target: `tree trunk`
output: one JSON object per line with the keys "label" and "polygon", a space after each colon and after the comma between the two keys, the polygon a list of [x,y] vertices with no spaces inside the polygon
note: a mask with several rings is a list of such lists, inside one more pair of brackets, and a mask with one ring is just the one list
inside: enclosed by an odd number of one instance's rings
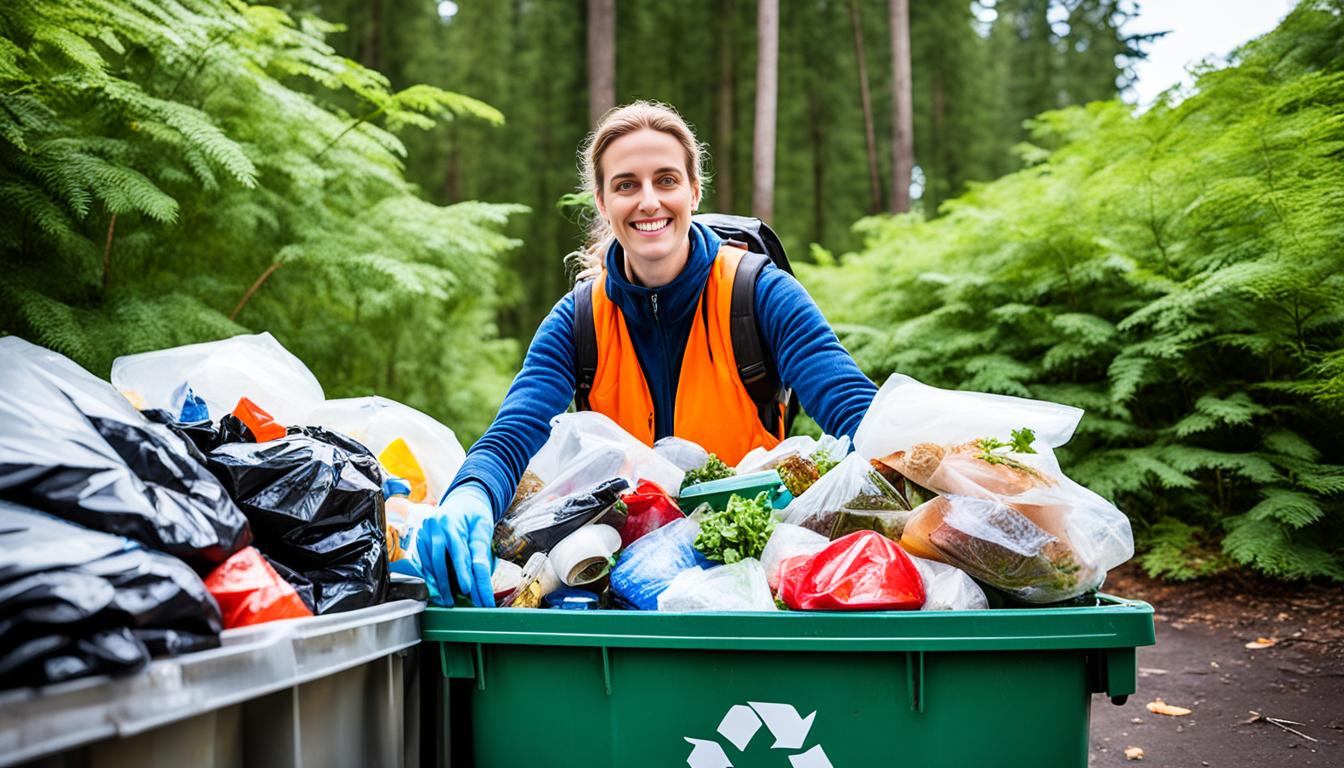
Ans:
{"label": "tree trunk", "polygon": [[854,34],[861,100],[864,121],[866,144],[870,181],[870,213],[876,213],[882,210],[880,173],[876,146],[874,122],[866,65],[858,0],[850,0],[849,8]]}
{"label": "tree trunk", "polygon": [[776,138],[779,14],[778,0],[758,0],[758,31],[753,174],[752,214],[768,224],[773,220],[773,197]]}
{"label": "tree trunk", "polygon": [[891,207],[891,213],[904,213],[910,211],[910,190],[913,168],[913,133],[911,57],[909,27],[909,9],[908,0],[890,0],[893,106],[893,165]]}
{"label": "tree trunk", "polygon": [[382,0],[369,0],[369,17],[367,25],[364,30],[364,34],[362,63],[367,67],[381,72],[382,66],[381,37],[382,9]]}
{"label": "tree trunk", "polygon": [[615,106],[615,0],[588,0],[588,25],[587,34],[589,101],[589,121],[592,126],[609,110]]}
{"label": "tree trunk", "polygon": [[722,212],[732,212],[734,208],[733,164],[734,160],[733,146],[734,134],[735,102],[734,43],[732,36],[732,0],[719,0],[717,17],[718,71],[716,139],[713,155],[715,164],[716,207]]}

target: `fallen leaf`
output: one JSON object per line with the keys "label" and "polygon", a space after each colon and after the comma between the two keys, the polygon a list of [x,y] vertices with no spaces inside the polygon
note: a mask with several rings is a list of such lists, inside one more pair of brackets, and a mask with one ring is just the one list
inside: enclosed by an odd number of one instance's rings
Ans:
{"label": "fallen leaf", "polygon": [[1187,708],[1170,705],[1159,699],[1147,704],[1147,708],[1151,713],[1175,717],[1191,715],[1193,710]]}
{"label": "fallen leaf", "polygon": [[1139,747],[1128,747],[1124,750],[1125,760],[1142,760],[1144,757],[1144,750]]}
{"label": "fallen leaf", "polygon": [[1279,641],[1271,638],[1260,637],[1255,640],[1245,644],[1245,648],[1250,649],[1261,649],[1274,646]]}

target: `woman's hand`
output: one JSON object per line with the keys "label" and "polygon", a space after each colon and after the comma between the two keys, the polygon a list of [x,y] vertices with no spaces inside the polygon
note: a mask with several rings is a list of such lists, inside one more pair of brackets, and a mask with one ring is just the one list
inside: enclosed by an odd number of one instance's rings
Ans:
{"label": "woman's hand", "polygon": [[438,514],[427,518],[421,523],[416,542],[416,561],[430,589],[431,601],[446,605],[452,605],[452,586],[448,568],[453,569],[458,589],[478,607],[495,607],[491,584],[492,566],[491,546],[494,524],[493,512],[485,490],[476,483],[466,483],[451,491],[440,506]]}

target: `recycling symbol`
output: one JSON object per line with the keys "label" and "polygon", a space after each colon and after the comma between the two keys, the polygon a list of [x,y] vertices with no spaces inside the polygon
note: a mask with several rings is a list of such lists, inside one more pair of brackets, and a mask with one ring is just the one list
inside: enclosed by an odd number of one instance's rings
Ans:
{"label": "recycling symbol", "polygon": [[[815,711],[803,718],[792,705],[779,703],[750,702],[746,705],[735,705],[729,709],[716,731],[739,751],[744,753],[763,724],[774,738],[772,749],[802,750],[816,715]],[[683,737],[693,748],[686,761],[690,768],[732,768],[733,764],[719,741]],[[788,758],[793,768],[833,768],[821,745],[817,744],[805,751],[789,754]]]}

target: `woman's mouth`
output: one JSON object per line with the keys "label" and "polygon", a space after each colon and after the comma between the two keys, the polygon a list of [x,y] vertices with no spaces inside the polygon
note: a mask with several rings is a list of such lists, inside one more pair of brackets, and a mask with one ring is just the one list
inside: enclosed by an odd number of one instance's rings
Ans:
{"label": "woman's mouth", "polygon": [[656,236],[669,226],[671,222],[671,218],[664,218],[660,219],[635,221],[631,223],[632,228],[642,235],[647,236]]}

